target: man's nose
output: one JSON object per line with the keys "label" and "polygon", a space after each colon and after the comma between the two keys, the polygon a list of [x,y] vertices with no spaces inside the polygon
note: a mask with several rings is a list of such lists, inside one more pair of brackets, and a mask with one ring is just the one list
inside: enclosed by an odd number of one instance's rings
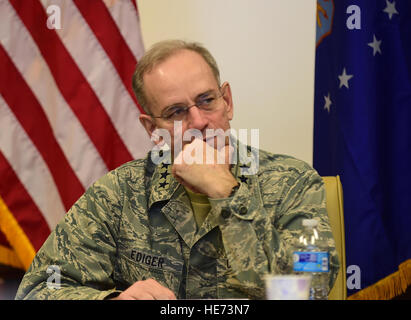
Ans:
{"label": "man's nose", "polygon": [[204,117],[201,111],[198,107],[194,106],[190,108],[189,108],[187,116],[187,122],[188,128],[201,130],[208,125],[208,121],[206,117]]}

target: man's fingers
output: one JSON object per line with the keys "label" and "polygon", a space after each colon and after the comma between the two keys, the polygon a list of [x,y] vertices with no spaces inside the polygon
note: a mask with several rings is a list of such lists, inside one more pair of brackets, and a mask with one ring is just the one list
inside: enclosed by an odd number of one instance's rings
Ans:
{"label": "man's fingers", "polygon": [[175,294],[169,289],[163,286],[154,279],[146,279],[148,280],[138,281],[131,286],[121,294],[120,293],[119,299],[126,300],[132,300],[130,299],[139,300],[167,300],[176,299]]}
{"label": "man's fingers", "polygon": [[139,293],[141,292],[137,293],[132,297],[136,300],[155,300],[155,299],[151,294],[144,292]]}
{"label": "man's fingers", "polygon": [[153,298],[154,299],[158,300],[163,299],[176,299],[176,298],[173,292],[156,281],[157,280],[151,279],[145,280],[143,285],[146,290],[144,291],[150,294]]}
{"label": "man's fingers", "polygon": [[156,299],[154,300],[176,300],[176,299],[175,295],[171,292],[172,293],[161,293],[157,294],[154,298]]}
{"label": "man's fingers", "polygon": [[[233,152],[234,148],[229,144],[224,145],[221,149],[217,150],[216,146],[212,146],[202,140],[198,139],[194,139],[190,144],[186,144],[174,160],[173,164],[178,166],[181,165],[181,166],[195,164],[208,164],[212,165],[219,164],[230,164],[231,156]],[[176,175],[175,168],[173,170],[173,174]]]}

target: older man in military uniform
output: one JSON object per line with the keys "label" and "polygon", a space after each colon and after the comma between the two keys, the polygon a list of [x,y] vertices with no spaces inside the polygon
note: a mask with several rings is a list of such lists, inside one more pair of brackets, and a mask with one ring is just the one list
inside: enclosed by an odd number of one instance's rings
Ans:
{"label": "older man in military uniform", "polygon": [[[86,191],[57,226],[37,254],[23,280],[17,294],[17,299],[141,299],[264,298],[264,276],[268,274],[281,274],[290,272],[290,252],[293,240],[301,233],[303,218],[314,218],[318,220],[321,235],[328,240],[330,251],[330,288],[334,282],[338,268],[338,261],[325,207],[324,187],[321,177],[306,163],[288,156],[272,154],[257,150],[258,171],[246,174],[247,164],[226,162],[220,163],[189,163],[172,158],[174,163],[155,162],[150,152],[145,159],[131,161],[104,176]],[[206,130],[215,129],[229,130],[233,114],[233,102],[230,86],[227,82],[220,84],[219,71],[213,58],[207,50],[198,44],[179,41],[166,41],[155,45],[140,61],[133,78],[133,87],[139,101],[147,112],[139,117],[149,135],[162,128],[171,135],[170,151],[176,151],[176,142],[188,130],[196,129],[206,136]],[[209,140],[182,141],[177,157],[194,143],[208,149]],[[58,283],[50,287],[48,269],[51,265],[59,271]],[[229,157],[234,152],[226,142],[218,151]],[[160,145],[165,142],[154,136],[155,143]],[[176,135],[175,124],[180,124],[180,131]]]}

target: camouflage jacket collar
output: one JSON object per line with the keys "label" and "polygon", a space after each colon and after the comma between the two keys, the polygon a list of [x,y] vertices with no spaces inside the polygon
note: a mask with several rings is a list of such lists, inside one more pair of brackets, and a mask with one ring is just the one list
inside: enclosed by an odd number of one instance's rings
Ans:
{"label": "camouflage jacket collar", "polygon": [[170,199],[176,191],[180,185],[171,173],[172,164],[162,163],[156,166],[149,157],[149,166],[153,166],[152,170],[153,169],[149,190],[148,206],[151,207],[153,203],[160,201],[166,201]]}
{"label": "camouflage jacket collar", "polygon": [[[146,176],[147,180],[146,183],[146,188],[148,192],[148,207],[150,208],[153,203],[161,201],[169,201],[173,196],[176,197],[185,191],[181,184],[175,179],[171,172],[172,164],[166,163],[163,162],[157,165],[151,160],[151,151],[147,156]],[[242,162],[243,157],[240,157],[239,150],[240,142],[236,141],[233,145],[235,146],[234,152],[236,155],[234,164],[231,165],[231,172],[238,182],[249,184],[250,177],[246,174],[248,169],[251,167],[250,162]],[[250,147],[246,146],[248,157],[252,157],[255,152],[252,152]]]}

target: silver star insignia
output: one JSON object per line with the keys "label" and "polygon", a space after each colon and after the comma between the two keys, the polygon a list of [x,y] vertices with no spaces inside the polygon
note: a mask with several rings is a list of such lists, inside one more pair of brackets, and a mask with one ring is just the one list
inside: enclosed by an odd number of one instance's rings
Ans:
{"label": "silver star insignia", "polygon": [[382,53],[381,50],[380,45],[381,47],[381,42],[382,42],[381,40],[377,40],[374,34],[373,37],[373,42],[367,44],[372,48],[373,48],[373,55],[375,56],[377,52],[381,54]]}
{"label": "silver star insignia", "polygon": [[399,14],[395,7],[395,1],[392,2],[392,3],[387,0],[386,1],[386,8],[382,11],[385,12],[389,15],[389,18],[391,21],[393,14]]}
{"label": "silver star insignia", "polygon": [[340,81],[339,89],[340,88],[343,86],[344,86],[348,89],[349,89],[349,85],[348,82],[352,77],[353,79],[353,75],[347,75],[346,70],[344,67],[342,75],[339,75],[338,77]]}
{"label": "silver star insignia", "polygon": [[325,100],[324,109],[328,111],[329,114],[330,112],[330,107],[332,103],[331,99],[330,98],[330,93],[328,93],[328,96],[324,96],[324,102]]}

